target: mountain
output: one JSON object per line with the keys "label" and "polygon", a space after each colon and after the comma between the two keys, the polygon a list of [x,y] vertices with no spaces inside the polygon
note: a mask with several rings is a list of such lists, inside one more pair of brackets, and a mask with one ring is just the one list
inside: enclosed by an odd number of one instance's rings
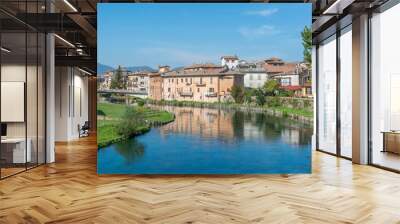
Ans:
{"label": "mountain", "polygon": [[131,67],[126,67],[126,69],[133,72],[146,71],[153,72],[158,71],[148,66],[129,66]]}
{"label": "mountain", "polygon": [[186,66],[178,66],[180,67],[176,67],[171,70],[173,71],[177,71],[182,69]]}
{"label": "mountain", "polygon": [[100,76],[102,76],[105,72],[109,71],[114,70],[114,68],[110,66],[99,63],[97,63],[97,74]]}

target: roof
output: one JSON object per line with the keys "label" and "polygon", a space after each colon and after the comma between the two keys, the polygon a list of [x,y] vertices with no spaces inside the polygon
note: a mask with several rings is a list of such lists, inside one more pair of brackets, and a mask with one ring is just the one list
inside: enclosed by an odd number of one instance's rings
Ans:
{"label": "roof", "polygon": [[180,77],[199,76],[216,76],[235,75],[244,75],[244,74],[238,71],[227,70],[224,68],[222,68],[218,70],[206,71],[208,70],[196,71],[189,71],[185,70],[173,71],[167,72],[162,74],[163,77]]}
{"label": "roof", "polygon": [[290,63],[274,64],[266,63],[265,62],[264,67],[269,74],[294,74],[296,73],[297,63]]}
{"label": "roof", "polygon": [[202,68],[223,68],[223,66],[218,65],[211,63],[206,63],[204,64],[194,64],[187,67],[184,67],[185,70],[189,69]]}
{"label": "roof", "polygon": [[232,56],[221,56],[221,59],[235,59],[233,60],[239,59],[236,55]]}
{"label": "roof", "polygon": [[278,63],[283,62],[283,60],[277,57],[273,57],[263,60],[266,62],[280,62]]}
{"label": "roof", "polygon": [[136,72],[127,74],[127,76],[148,76],[150,72],[144,71],[140,71],[142,72]]}

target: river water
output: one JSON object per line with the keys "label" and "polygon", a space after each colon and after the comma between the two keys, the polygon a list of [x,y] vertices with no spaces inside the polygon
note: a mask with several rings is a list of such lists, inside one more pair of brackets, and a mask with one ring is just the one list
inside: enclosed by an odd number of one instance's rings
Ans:
{"label": "river water", "polygon": [[289,119],[276,117],[260,113],[231,110],[164,106],[163,109],[173,112],[176,117],[175,121],[160,127],[155,127],[149,132],[126,141],[105,147],[98,150],[98,174],[104,174],[278,174],[311,173],[311,143],[312,127]]}

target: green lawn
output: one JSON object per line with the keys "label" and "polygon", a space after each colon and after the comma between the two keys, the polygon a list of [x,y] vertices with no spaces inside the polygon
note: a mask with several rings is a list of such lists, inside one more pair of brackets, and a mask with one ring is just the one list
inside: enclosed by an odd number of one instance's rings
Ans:
{"label": "green lawn", "polygon": [[[98,110],[102,110],[106,116],[98,119],[98,128],[97,141],[99,147],[104,147],[108,145],[119,141],[124,140],[124,137],[118,133],[118,126],[121,121],[120,120],[123,116],[127,107],[126,105],[119,104],[103,103],[99,103],[97,107]],[[134,127],[134,131],[133,135],[136,135],[144,133],[150,130],[152,123],[163,124],[173,121],[175,118],[174,114],[164,111],[156,110],[144,107],[143,110],[143,116],[146,122],[144,126]]]}
{"label": "green lawn", "polygon": [[270,107],[271,109],[282,112],[289,115],[289,114],[302,116],[307,117],[313,117],[313,112],[308,110],[302,109],[291,108],[285,107]]}

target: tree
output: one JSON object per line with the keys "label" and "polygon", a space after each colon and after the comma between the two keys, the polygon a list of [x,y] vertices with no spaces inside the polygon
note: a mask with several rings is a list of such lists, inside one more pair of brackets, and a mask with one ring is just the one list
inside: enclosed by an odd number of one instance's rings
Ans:
{"label": "tree", "polygon": [[261,88],[257,89],[255,91],[255,96],[257,105],[262,106],[264,105],[266,101],[264,92],[263,92]]}
{"label": "tree", "polygon": [[237,85],[233,85],[232,89],[231,90],[231,95],[233,98],[236,104],[237,103],[243,103],[245,94],[244,88],[241,86]]}
{"label": "tree", "polygon": [[312,33],[310,28],[306,26],[305,26],[302,32],[301,33],[302,41],[303,49],[304,47],[303,54],[304,60],[310,68],[312,59],[311,59],[312,41]]}
{"label": "tree", "polygon": [[125,85],[124,82],[122,74],[122,69],[120,65],[115,72],[115,73],[112,78],[111,83],[111,89],[123,89]]}
{"label": "tree", "polygon": [[271,79],[269,80],[264,83],[263,90],[265,94],[265,95],[270,96],[276,95],[277,91],[278,93],[279,88],[279,84],[275,79]]}

